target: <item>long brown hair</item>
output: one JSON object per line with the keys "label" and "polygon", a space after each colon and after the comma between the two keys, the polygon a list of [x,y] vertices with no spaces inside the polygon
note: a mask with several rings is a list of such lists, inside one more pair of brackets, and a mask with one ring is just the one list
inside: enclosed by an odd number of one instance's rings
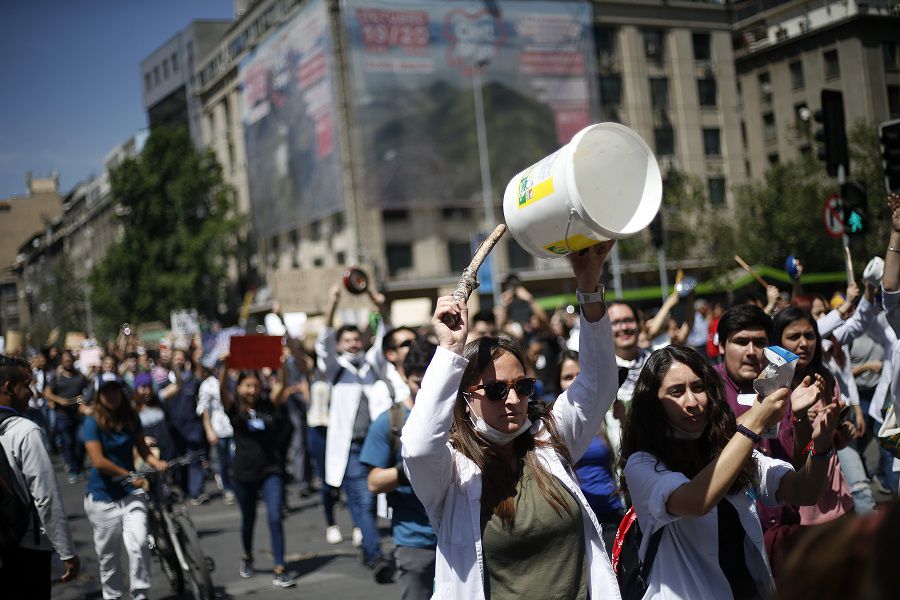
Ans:
{"label": "long brown hair", "polygon": [[[630,456],[638,452],[646,452],[652,455],[669,470],[682,473],[689,478],[693,478],[714,459],[718,457],[737,430],[735,417],[727,402],[722,381],[706,360],[691,348],[680,346],[668,346],[654,352],[649,358],[636,382],[631,404],[623,428],[619,466],[623,472]],[[707,424],[700,439],[694,441],[678,440],[669,435],[670,428],[658,395],[664,378],[674,363],[680,363],[690,368],[702,381],[707,397]],[[735,493],[754,482],[756,477],[756,464],[752,456],[744,465],[728,493]],[[623,477],[622,488],[627,494],[627,483]]]}
{"label": "long brown hair", "polygon": [[[92,403],[94,417],[100,429],[104,431],[112,431],[119,432],[136,430],[138,426],[138,417],[132,406],[131,401],[123,386],[116,384],[111,384],[98,390],[96,401]],[[104,404],[100,397],[103,394],[108,393],[112,387],[118,387],[122,397],[118,407],[115,411],[110,411]]]}
{"label": "long brown hair", "polygon": [[454,423],[451,429],[451,442],[455,449],[474,462],[482,472],[482,489],[481,502],[482,512],[498,516],[504,525],[512,531],[516,510],[515,506],[516,486],[521,476],[518,464],[521,460],[530,467],[541,494],[559,515],[564,511],[571,515],[566,496],[557,486],[551,485],[553,476],[538,460],[535,449],[539,447],[552,448],[568,468],[572,464],[568,449],[559,437],[554,419],[548,407],[539,402],[528,404],[528,417],[532,422],[541,424],[549,435],[549,439],[538,440],[530,433],[524,433],[513,441],[514,454],[517,460],[517,465],[514,469],[500,454],[495,446],[478,435],[467,412],[467,404],[463,391],[476,384],[490,364],[504,353],[508,353],[515,357],[525,371],[526,365],[521,351],[513,340],[505,337],[485,337],[469,343],[464,350],[464,357],[469,361],[461,381],[454,410]]}

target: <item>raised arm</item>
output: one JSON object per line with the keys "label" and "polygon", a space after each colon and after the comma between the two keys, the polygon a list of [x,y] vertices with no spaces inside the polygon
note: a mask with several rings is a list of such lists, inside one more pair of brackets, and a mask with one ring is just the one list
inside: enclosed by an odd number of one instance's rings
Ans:
{"label": "raised arm", "polygon": [[[602,302],[590,302],[581,305],[581,318],[579,342],[579,362],[581,370],[568,390],[562,394],[553,405],[553,412],[559,434],[568,447],[574,461],[583,455],[619,389],[610,322],[606,314],[606,305]],[[597,290],[604,262],[614,243],[605,242],[594,246],[581,253],[575,253],[570,256],[578,287],[583,293]]]}
{"label": "raised arm", "polygon": [[[755,442],[748,436],[738,432],[730,440],[717,458],[712,461],[691,480],[678,488],[668,497],[665,505],[667,513],[679,517],[697,517],[705,515],[721,501],[734,483],[754,449]],[[768,427],[778,422],[783,415],[785,402],[788,396],[788,389],[782,388],[751,407],[742,421],[742,425],[758,435]]]}
{"label": "raised arm", "polygon": [[[453,476],[453,456],[448,444],[459,385],[467,362],[462,355],[468,330],[468,310],[464,299],[457,303],[452,296],[439,297],[431,323],[440,344],[424,376],[415,404],[403,429],[401,439],[404,468],[417,496],[422,502],[433,521],[441,514],[440,509]],[[452,328],[447,326],[442,320],[447,314],[456,317]]]}
{"label": "raised arm", "polygon": [[660,309],[653,318],[648,321],[645,326],[645,332],[648,338],[652,340],[660,334],[665,328],[668,317],[671,311],[678,302],[679,298],[677,292],[672,292],[668,297]]}

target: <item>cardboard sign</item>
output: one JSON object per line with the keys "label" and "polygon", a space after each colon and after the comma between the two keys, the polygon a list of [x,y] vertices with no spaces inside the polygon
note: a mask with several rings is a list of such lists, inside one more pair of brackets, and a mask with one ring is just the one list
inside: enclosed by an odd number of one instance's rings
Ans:
{"label": "cardboard sign", "polygon": [[70,350],[76,350],[81,348],[86,339],[86,335],[82,332],[68,332],[64,339],[64,348]]}
{"label": "cardboard sign", "polygon": [[[311,314],[323,314],[330,303],[329,291],[334,284],[341,285],[341,296],[338,305],[339,309],[363,309],[368,311],[375,310],[368,294],[352,295],[343,287],[342,274],[349,267],[322,267],[306,269],[279,269],[274,272],[274,295],[284,312],[294,312],[301,311]],[[363,265],[361,269],[367,274],[369,281],[373,281],[371,269]]]}
{"label": "cardboard sign", "polygon": [[281,368],[282,345],[280,336],[251,335],[253,336],[236,336],[230,338],[228,367],[235,369],[260,369],[266,367],[277,369]]}
{"label": "cardboard sign", "polygon": [[231,327],[220,331],[210,333],[202,337],[203,355],[200,362],[207,368],[212,368],[223,354],[229,351],[230,339],[235,336],[242,336],[246,333],[241,327]]}
{"label": "cardboard sign", "polygon": [[394,326],[404,326],[415,327],[429,324],[433,313],[432,308],[432,302],[431,298],[425,297],[419,298],[403,299],[392,301],[390,309],[391,321]]}

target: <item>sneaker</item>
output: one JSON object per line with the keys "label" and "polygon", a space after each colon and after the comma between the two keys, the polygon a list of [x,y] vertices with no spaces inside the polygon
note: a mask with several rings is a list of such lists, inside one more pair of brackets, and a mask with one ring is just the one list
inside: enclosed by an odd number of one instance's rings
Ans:
{"label": "sneaker", "polygon": [[872,478],[872,482],[876,490],[880,493],[886,495],[892,495],[891,491],[884,483],[879,476],[876,475]]}
{"label": "sneaker", "polygon": [[68,483],[71,484],[76,484],[80,482],[81,478],[80,474],[74,473],[70,473],[68,476]]}
{"label": "sneaker", "polygon": [[191,498],[189,501],[192,506],[199,506],[205,503],[209,500],[209,495],[204,492],[200,494],[195,498]]}
{"label": "sneaker", "polygon": [[361,547],[363,540],[363,536],[360,528],[355,527],[352,532],[352,545],[355,547]]}
{"label": "sneaker", "polygon": [[296,583],[294,579],[289,576],[285,570],[276,570],[274,574],[273,584],[278,587],[286,588],[294,586]]}
{"label": "sneaker", "polygon": [[326,532],[326,541],[330,544],[338,544],[342,543],[344,539],[342,533],[338,525],[334,525],[327,527]]}
{"label": "sneaker", "polygon": [[380,584],[387,584],[392,582],[395,569],[394,563],[383,557],[377,560],[372,569],[375,581]]}
{"label": "sneaker", "polygon": [[235,504],[235,493],[232,491],[224,491],[224,505],[231,505]]}
{"label": "sneaker", "polygon": [[249,578],[253,576],[255,572],[254,571],[252,558],[241,558],[239,570],[239,576],[242,578]]}

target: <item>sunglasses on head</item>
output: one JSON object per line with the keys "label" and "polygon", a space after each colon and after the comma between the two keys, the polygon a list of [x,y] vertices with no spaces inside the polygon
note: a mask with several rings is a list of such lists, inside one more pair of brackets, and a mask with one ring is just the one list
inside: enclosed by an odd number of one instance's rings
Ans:
{"label": "sunglasses on head", "polygon": [[515,390],[517,395],[521,398],[531,397],[535,391],[536,378],[524,377],[507,381],[499,380],[482,384],[475,385],[468,388],[469,393],[484,389],[488,399],[492,401],[504,401],[507,397],[511,387]]}

